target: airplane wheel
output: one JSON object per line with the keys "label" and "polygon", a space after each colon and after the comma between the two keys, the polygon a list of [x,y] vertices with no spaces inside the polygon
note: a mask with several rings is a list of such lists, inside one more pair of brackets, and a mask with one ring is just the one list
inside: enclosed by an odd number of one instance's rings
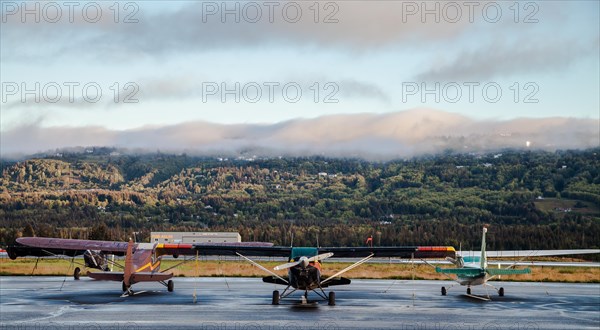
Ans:
{"label": "airplane wheel", "polygon": [[335,292],[330,292],[328,296],[328,305],[331,306],[335,306]]}
{"label": "airplane wheel", "polygon": [[126,285],[125,282],[122,282],[122,291],[125,292],[129,289],[129,286]]}
{"label": "airplane wheel", "polygon": [[446,288],[444,286],[443,288],[442,286],[441,291],[442,296],[446,296],[447,292]]}
{"label": "airplane wheel", "polygon": [[470,296],[471,292],[471,288],[467,288],[467,294],[469,294]]}
{"label": "airplane wheel", "polygon": [[498,292],[499,296],[502,296],[500,297],[504,296],[504,289],[505,288],[501,287]]}
{"label": "airplane wheel", "polygon": [[278,290],[274,290],[272,296],[272,305],[278,305],[280,300],[280,295]]}
{"label": "airplane wheel", "polygon": [[10,259],[12,260],[16,260],[18,256],[17,257],[16,250],[15,252],[13,247],[12,249],[10,245],[7,249],[7,253]]}
{"label": "airplane wheel", "polygon": [[170,279],[167,283],[167,286],[168,292],[173,292],[174,288],[174,282],[171,280]]}
{"label": "airplane wheel", "polygon": [[80,268],[78,267],[77,266],[74,270],[73,276],[75,280],[79,280],[80,278]]}

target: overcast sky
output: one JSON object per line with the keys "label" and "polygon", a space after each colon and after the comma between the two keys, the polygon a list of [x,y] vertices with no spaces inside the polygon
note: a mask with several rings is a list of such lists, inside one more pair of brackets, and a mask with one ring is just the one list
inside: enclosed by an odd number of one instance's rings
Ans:
{"label": "overcast sky", "polygon": [[[600,115],[599,85],[599,1],[478,2],[434,2],[386,1],[327,1],[265,2],[138,1],[125,3],[101,2],[26,2],[2,1],[1,54],[2,108],[0,126],[2,154],[34,152],[78,143],[140,147],[141,139],[122,139],[137,133],[167,134],[164,129],[198,127],[199,123],[229,131],[241,123],[256,130],[324,116],[342,123],[334,132],[343,132],[348,115],[366,113],[396,120],[407,117],[387,116],[407,111],[415,117],[415,109],[429,109],[426,118],[445,118],[447,112],[477,123],[514,123],[516,118],[574,118],[597,128]],[[207,141],[190,131],[171,142],[195,146],[222,145],[225,138]],[[574,126],[570,147],[597,145],[595,129],[580,144],[581,131]],[[457,136],[475,134],[471,126],[458,126],[465,129],[446,133]],[[257,135],[240,133],[236,141],[254,143]],[[87,132],[86,138],[78,141],[76,132]],[[364,132],[365,136],[376,137],[374,132]],[[297,137],[305,143],[309,136]]]}

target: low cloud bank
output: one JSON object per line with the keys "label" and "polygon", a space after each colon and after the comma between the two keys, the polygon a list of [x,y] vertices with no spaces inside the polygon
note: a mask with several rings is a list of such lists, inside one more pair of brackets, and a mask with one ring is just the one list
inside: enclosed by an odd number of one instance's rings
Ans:
{"label": "low cloud bank", "polygon": [[507,120],[475,120],[458,114],[426,109],[418,109],[386,114],[355,114],[333,115],[310,119],[298,119],[268,125],[250,124],[224,125],[199,121],[160,127],[149,127],[120,131],[97,127],[42,127],[36,124],[18,127],[1,133],[1,157],[6,158],[18,158],[35,153],[81,146],[104,146],[152,152],[183,152],[202,155],[228,155],[251,154],[259,156],[290,156],[323,155],[333,157],[361,157],[369,159],[388,159],[436,153],[451,150],[458,152],[474,152],[491,151],[505,148],[554,150],[559,149],[580,149],[600,146],[600,121],[596,119],[584,119],[557,117],[549,118],[526,118]]}

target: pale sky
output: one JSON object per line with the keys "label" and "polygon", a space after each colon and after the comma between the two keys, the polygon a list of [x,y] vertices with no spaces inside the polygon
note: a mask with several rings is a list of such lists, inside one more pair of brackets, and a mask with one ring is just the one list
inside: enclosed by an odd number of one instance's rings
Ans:
{"label": "pale sky", "polygon": [[[72,8],[62,2],[48,3],[2,1],[1,54],[2,107],[0,125],[3,149],[19,150],[19,141],[7,141],[34,127],[61,132],[55,128],[79,129],[89,127],[118,132],[200,122],[219,124],[277,124],[285,121],[335,115],[364,113],[383,115],[423,108],[453,113],[480,121],[505,121],[520,118],[564,117],[595,120],[600,118],[599,83],[599,1],[467,2],[426,2],[423,9],[421,1],[324,1],[315,6],[313,1],[281,2],[259,2],[143,1],[120,3],[118,9],[113,2],[76,2]],[[124,102],[127,95],[134,103]]]}

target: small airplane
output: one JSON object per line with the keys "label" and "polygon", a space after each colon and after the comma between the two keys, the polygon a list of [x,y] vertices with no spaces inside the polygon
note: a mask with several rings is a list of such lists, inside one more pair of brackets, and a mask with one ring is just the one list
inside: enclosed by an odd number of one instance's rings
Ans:
{"label": "small airplane", "polygon": [[[132,285],[142,282],[157,282],[165,286],[171,293],[174,289],[174,284],[171,278],[175,275],[168,271],[192,259],[187,259],[167,269],[161,271],[160,266],[163,255],[171,255],[175,258],[181,255],[186,256],[198,256],[204,247],[211,247],[211,252],[202,251],[203,255],[209,254],[219,255],[224,252],[220,248],[251,247],[271,247],[273,243],[253,242],[226,243],[165,244],[159,243],[141,243],[125,242],[67,239],[35,237],[16,238],[16,243],[7,248],[7,254],[12,260],[24,256],[51,257],[63,255],[72,257],[83,255],[84,261],[83,267],[101,270],[97,272],[88,272],[88,277],[98,280],[122,282],[123,296],[133,295]],[[108,255],[125,256],[124,266],[109,260]],[[81,269],[76,267],[72,275],[77,281],[80,277]],[[123,271],[110,271],[114,267],[119,267]],[[73,258],[70,262],[79,264]]]}
{"label": "small airplane", "polygon": [[[455,258],[449,257],[445,258],[458,267],[456,268],[444,268],[436,267],[436,273],[451,274],[456,275],[456,279],[450,278],[462,286],[467,286],[467,295],[471,297],[486,300],[490,299],[489,294],[487,298],[471,295],[471,286],[483,285],[491,287],[496,290],[499,296],[504,296],[504,287],[497,289],[488,283],[488,281],[498,276],[505,275],[530,274],[531,270],[529,268],[521,269],[513,269],[514,265],[511,265],[505,268],[489,268],[488,265],[486,251],[486,238],[487,228],[485,225],[483,229],[481,249],[481,253],[480,257],[464,257],[459,255]],[[452,286],[448,288],[444,287],[441,288],[441,294],[445,296],[447,292]]]}
{"label": "small airplane", "polygon": [[[434,258],[455,257],[455,251],[453,247],[442,246],[383,247],[284,247],[277,246],[268,247],[239,247],[230,250],[231,254],[237,255],[271,275],[263,278],[263,282],[287,286],[280,294],[279,290],[274,290],[272,296],[272,305],[278,305],[280,301],[297,291],[304,291],[301,300],[302,305],[308,304],[308,292],[314,292],[331,306],[335,305],[335,292],[331,291],[327,294],[323,289],[332,286],[351,284],[351,280],[340,276],[375,257],[428,258]],[[321,261],[335,255],[338,258],[363,258],[329,277],[322,275],[322,266]],[[288,270],[287,278],[282,277],[247,257],[248,256],[288,257],[288,263],[276,266],[274,270]],[[202,252],[210,252],[210,250],[220,248],[205,247]]]}

